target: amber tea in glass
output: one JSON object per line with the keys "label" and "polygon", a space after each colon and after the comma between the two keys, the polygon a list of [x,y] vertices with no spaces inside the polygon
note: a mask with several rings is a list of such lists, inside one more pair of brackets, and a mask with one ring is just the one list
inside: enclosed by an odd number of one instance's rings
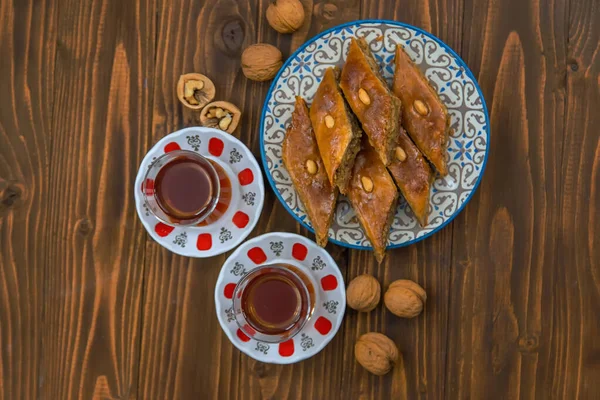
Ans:
{"label": "amber tea in glass", "polygon": [[184,150],[177,150],[165,154],[159,158],[151,165],[144,181],[143,191],[148,208],[161,220],[169,224],[190,225],[199,223],[204,220],[213,212],[219,201],[221,189],[219,174],[216,168],[220,167],[197,153]]}
{"label": "amber tea in glass", "polygon": [[312,284],[305,274],[297,268],[290,265],[279,265],[265,266],[253,270],[238,283],[234,295],[234,309],[237,321],[243,331],[249,336],[265,342],[279,342],[289,339],[299,332],[310,317],[314,308],[314,289]]}

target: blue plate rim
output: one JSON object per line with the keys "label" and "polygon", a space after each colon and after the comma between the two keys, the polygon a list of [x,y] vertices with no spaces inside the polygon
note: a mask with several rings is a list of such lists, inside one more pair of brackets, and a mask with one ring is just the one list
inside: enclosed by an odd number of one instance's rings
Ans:
{"label": "blue plate rim", "polygon": [[[488,159],[490,144],[490,120],[487,105],[478,81],[468,66],[460,56],[448,45],[436,36],[418,27],[403,22],[381,19],[368,19],[364,20],[356,20],[332,27],[314,36],[298,48],[284,63],[270,85],[267,96],[263,105],[260,122],[260,152],[264,171],[270,185],[277,198],[291,216],[314,235],[314,230],[294,213],[279,193],[268,169],[264,147],[264,124],[267,110],[269,96],[273,91],[278,80],[283,72],[295,58],[311,44],[322,37],[336,30],[351,26],[365,24],[385,24],[412,29],[434,40],[448,52],[455,57],[458,65],[464,68],[465,72],[472,80],[480,96],[486,120],[486,151],[480,174],[470,194],[460,207],[442,224],[426,234],[422,236],[400,244],[388,245],[387,249],[401,248],[414,244],[431,236],[444,228],[458,216],[469,202],[477,190],[484,174]],[[347,248],[359,250],[372,250],[372,247],[356,245],[329,238],[329,242]]]}

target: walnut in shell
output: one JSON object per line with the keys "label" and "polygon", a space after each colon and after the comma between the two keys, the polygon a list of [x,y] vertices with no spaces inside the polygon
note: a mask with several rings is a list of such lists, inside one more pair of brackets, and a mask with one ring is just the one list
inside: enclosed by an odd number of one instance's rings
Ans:
{"label": "walnut in shell", "polygon": [[299,29],[304,23],[305,14],[302,3],[298,0],[276,0],[275,2],[271,3],[267,9],[266,16],[267,19],[272,28],[281,33],[292,33]]}
{"label": "walnut in shell", "polygon": [[187,107],[194,110],[199,110],[214,99],[216,91],[214,84],[209,78],[204,75],[197,73],[190,73],[180,76],[177,86],[177,95],[180,101]]}
{"label": "walnut in shell", "polygon": [[216,101],[205,106],[201,112],[200,119],[202,126],[219,129],[227,132],[231,134],[234,132],[238,125],[241,117],[241,112],[238,107],[228,102],[222,101]]}
{"label": "walnut in shell", "polygon": [[346,295],[348,307],[363,312],[368,312],[374,309],[379,304],[381,293],[381,288],[379,283],[373,276],[364,274],[353,279],[348,286]]}
{"label": "walnut in shell", "polygon": [[256,44],[248,47],[243,53],[241,58],[242,66],[242,70],[245,76],[249,79],[257,81],[266,81],[272,79],[277,73],[283,64],[281,51],[277,48],[269,44]]}
{"label": "walnut in shell", "polygon": [[427,298],[425,290],[416,283],[410,280],[398,280],[391,283],[384,296],[384,302],[389,311],[398,317],[411,318],[418,316],[422,311]]}
{"label": "walnut in shell", "polygon": [[380,333],[371,332],[363,335],[359,338],[355,345],[355,356],[358,362],[366,369],[370,372],[376,375],[384,375],[390,371],[398,361],[399,355],[398,348],[392,340],[386,336]]}

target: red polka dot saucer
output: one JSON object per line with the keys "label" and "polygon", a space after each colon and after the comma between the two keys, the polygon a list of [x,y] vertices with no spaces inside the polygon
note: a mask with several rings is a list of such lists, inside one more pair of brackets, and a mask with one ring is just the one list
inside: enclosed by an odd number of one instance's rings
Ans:
{"label": "red polka dot saucer", "polygon": [[[323,349],[335,335],[341,325],[345,311],[346,297],[343,277],[336,263],[326,251],[307,238],[294,234],[274,232],[257,237],[244,243],[230,256],[221,269],[215,288],[215,302],[217,316],[222,328],[230,340],[239,350],[258,361],[277,364],[289,364],[301,361],[313,356]],[[240,329],[233,308],[233,297],[236,286],[243,277],[255,268],[272,264],[287,264],[299,269],[310,279],[316,295],[313,314],[309,320],[295,336],[283,343],[266,343],[249,337]]]}
{"label": "red polka dot saucer", "polygon": [[[163,138],[147,153],[140,166],[135,183],[135,197],[137,213],[144,226],[152,238],[164,247],[173,252],[184,256],[202,258],[218,255],[237,247],[250,233],[257,223],[263,207],[265,192],[263,178],[259,165],[250,150],[236,138],[220,130],[202,127],[190,127],[170,134]],[[218,204],[214,213],[206,220],[196,226],[173,226],[160,221],[147,207],[142,190],[146,172],[157,158],[168,152],[180,149],[194,151],[218,164],[231,182],[231,192],[227,197],[227,204]]]}

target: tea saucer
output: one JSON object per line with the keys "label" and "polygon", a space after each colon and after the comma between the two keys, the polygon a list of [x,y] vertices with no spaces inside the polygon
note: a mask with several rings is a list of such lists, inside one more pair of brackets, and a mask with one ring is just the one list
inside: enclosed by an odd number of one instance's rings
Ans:
{"label": "tea saucer", "polygon": [[[169,134],[159,141],[145,156],[139,169],[135,183],[135,197],[137,213],[147,231],[154,240],[172,252],[189,257],[206,258],[224,253],[236,247],[248,236],[257,223],[263,207],[265,192],[262,172],[255,158],[248,148],[236,138],[220,130],[202,127],[191,127]],[[232,184],[232,200],[224,214],[217,220],[207,226],[172,226],[162,222],[152,214],[145,203],[142,188],[143,180],[148,169],[156,159],[165,153],[180,149],[194,151],[215,162],[224,170]]]}
{"label": "tea saucer", "polygon": [[[345,286],[343,277],[337,265],[327,251],[305,237],[294,234],[275,232],[257,237],[244,243],[227,259],[220,272],[215,289],[215,301],[217,317],[228,338],[240,351],[261,362],[277,364],[291,364],[312,357],[324,348],[336,334],[342,322],[346,306]],[[311,318],[298,334],[287,341],[277,344],[263,342],[250,338],[242,332],[235,319],[232,299],[235,287],[242,277],[257,266],[279,263],[295,266],[304,272],[311,280],[316,293],[315,309]]]}

